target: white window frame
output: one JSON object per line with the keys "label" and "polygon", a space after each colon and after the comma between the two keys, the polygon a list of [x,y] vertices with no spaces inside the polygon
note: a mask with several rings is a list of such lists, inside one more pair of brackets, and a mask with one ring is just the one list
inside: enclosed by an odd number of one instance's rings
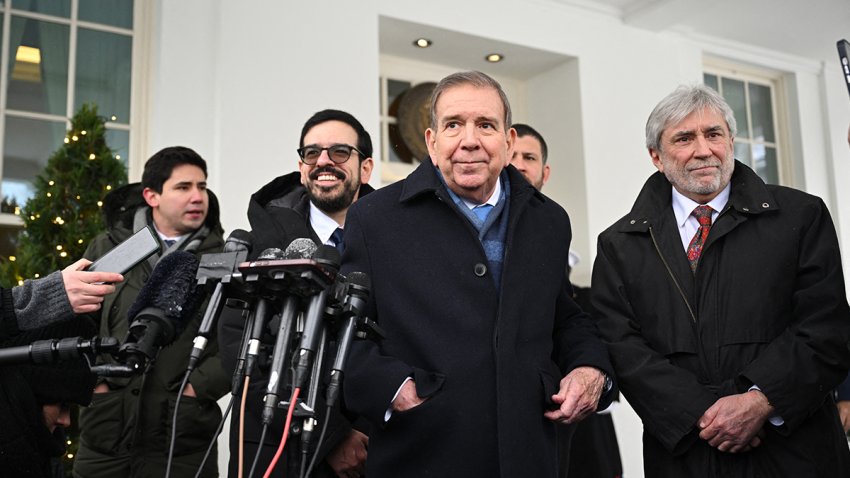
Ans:
{"label": "white window frame", "polygon": [[[717,76],[719,82],[721,77],[746,82],[746,84],[753,83],[769,88],[772,105],[772,119],[774,127],[775,142],[760,142],[749,139],[735,138],[736,142],[745,142],[750,145],[754,143],[774,147],[776,152],[778,179],[780,185],[791,186],[795,185],[794,169],[787,152],[790,151],[789,142],[789,136],[788,109],[785,91],[786,86],[785,75],[780,72],[742,64],[723,59],[713,58],[705,58],[703,66],[703,73]],[[749,102],[749,89],[745,87],[747,130],[752,132],[751,112]]]}
{"label": "white window frame", "polygon": [[[128,36],[132,38],[132,46],[130,98],[130,117],[128,122],[106,121],[106,129],[129,132],[128,155],[128,173],[131,178],[136,170],[140,171],[143,161],[139,158],[143,150],[142,146],[147,134],[145,117],[143,113],[147,89],[146,66],[152,14],[152,3],[144,0],[133,0],[133,28],[129,29],[86,21],[78,20],[79,0],[70,0],[70,14],[68,18],[23,10],[14,8],[14,0],[5,0],[0,5],[3,27],[0,42],[0,179],[2,179],[5,141],[5,121],[7,116],[17,118],[42,120],[57,123],[64,122],[66,130],[71,126],[70,119],[74,114],[74,103],[77,38],[79,28]],[[65,116],[16,110],[7,108],[11,23],[13,15],[17,17],[49,22],[68,26],[70,30],[69,44],[67,96]],[[13,226],[23,226],[23,221],[19,216],[9,213],[0,213],[0,225]]]}

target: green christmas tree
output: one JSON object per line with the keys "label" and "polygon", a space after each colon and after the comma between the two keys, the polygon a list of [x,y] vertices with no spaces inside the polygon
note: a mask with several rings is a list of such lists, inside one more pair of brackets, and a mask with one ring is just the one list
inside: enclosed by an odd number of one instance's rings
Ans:
{"label": "green christmas tree", "polygon": [[19,284],[23,279],[42,277],[56,270],[60,270],[81,258],[89,242],[104,229],[101,207],[106,194],[126,183],[127,174],[125,166],[108,146],[105,139],[105,119],[97,114],[97,105],[84,104],[71,121],[71,130],[67,132],[64,143],[49,159],[45,168],[34,180],[35,192],[19,212],[24,222],[24,229],[18,238],[17,255],[1,259],[0,268],[1,283],[5,287]]}

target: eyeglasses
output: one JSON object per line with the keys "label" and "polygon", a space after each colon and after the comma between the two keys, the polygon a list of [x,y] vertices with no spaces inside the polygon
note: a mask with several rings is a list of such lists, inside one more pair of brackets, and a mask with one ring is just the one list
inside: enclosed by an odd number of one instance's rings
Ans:
{"label": "eyeglasses", "polygon": [[350,145],[344,144],[335,144],[328,147],[320,147],[316,145],[310,145],[297,149],[298,154],[303,162],[308,165],[315,165],[323,151],[327,151],[331,161],[337,164],[342,164],[349,160],[352,152],[356,152],[361,156],[365,156],[358,149]]}

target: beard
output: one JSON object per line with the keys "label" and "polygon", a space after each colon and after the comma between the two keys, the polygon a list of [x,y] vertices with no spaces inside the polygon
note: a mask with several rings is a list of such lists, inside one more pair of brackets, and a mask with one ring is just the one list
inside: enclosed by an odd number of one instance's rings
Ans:
{"label": "beard", "polygon": [[699,160],[699,166],[713,166],[719,168],[712,176],[697,176],[687,169],[688,164],[679,166],[672,160],[662,155],[662,163],[664,167],[664,174],[668,181],[681,191],[705,196],[717,193],[727,186],[730,180],[734,169],[734,156],[731,151],[724,160],[711,159],[711,160]]}
{"label": "beard", "polygon": [[[356,177],[347,177],[342,173],[331,167],[326,167],[314,171],[310,174],[306,189],[308,197],[313,204],[325,213],[335,213],[347,209],[353,202],[360,188],[359,171]],[[317,184],[317,178],[320,173],[332,173],[338,177],[342,181],[341,185],[336,185],[328,187]]]}

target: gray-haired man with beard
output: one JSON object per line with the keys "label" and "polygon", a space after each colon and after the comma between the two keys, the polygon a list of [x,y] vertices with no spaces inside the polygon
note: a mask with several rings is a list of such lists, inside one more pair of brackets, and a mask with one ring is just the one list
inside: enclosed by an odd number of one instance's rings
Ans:
{"label": "gray-haired man with beard", "polygon": [[830,391],[846,377],[849,363],[850,317],[836,232],[825,203],[818,197],[786,187],[766,183],[750,168],[734,159],[735,115],[726,101],[713,89],[701,85],[679,88],[658,103],[646,123],[646,145],[657,172],[647,180],[629,213],[599,236],[591,290],[598,320],[624,394],[642,420],[645,473],[647,478],[687,477],[827,477],[850,475],[850,453]]}
{"label": "gray-haired man with beard", "polygon": [[[252,195],[248,210],[248,218],[252,228],[253,241],[252,254],[254,258],[267,248],[285,248],[295,238],[310,238],[316,243],[340,247],[348,208],[361,196],[373,190],[368,184],[373,166],[371,137],[358,120],[347,112],[328,109],[315,113],[304,125],[300,136],[298,171],[278,177]],[[358,476],[364,470],[368,437],[344,423],[323,442],[333,446],[317,476]],[[260,370],[253,375],[246,407],[243,471],[248,471],[257,449],[262,428],[262,404],[266,389],[269,364],[259,363]],[[223,316],[219,323],[219,339],[222,350],[222,363],[229,372],[234,370],[244,323],[240,317]],[[276,451],[284,424],[283,412],[279,414],[266,435],[258,467],[267,465]],[[232,450],[228,476],[236,476],[238,466],[239,422],[237,414],[232,421],[230,446]],[[298,476],[286,473],[287,465],[283,464],[276,467],[274,476]],[[274,338],[266,333],[268,351],[274,346]]]}

